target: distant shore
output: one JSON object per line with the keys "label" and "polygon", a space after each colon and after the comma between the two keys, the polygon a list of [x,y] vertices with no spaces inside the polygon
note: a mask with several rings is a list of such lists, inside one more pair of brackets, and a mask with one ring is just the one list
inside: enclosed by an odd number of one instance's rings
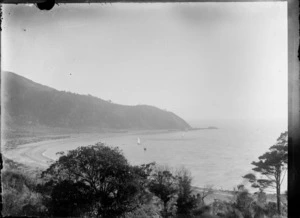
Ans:
{"label": "distant shore", "polygon": [[[235,191],[231,190],[216,189],[212,188],[212,193],[207,196],[204,201],[205,201],[206,204],[210,204],[217,200],[220,201],[224,201],[229,202],[234,200],[235,195]],[[275,193],[273,194],[268,193],[266,194],[267,198],[267,202],[276,202],[276,195]],[[197,187],[194,186],[193,188],[195,194],[199,193],[200,194],[204,191],[202,190],[207,190],[207,188]],[[281,199],[283,203],[287,203],[287,200],[286,195],[282,194],[281,195]],[[255,200],[257,197],[257,195],[253,193],[250,193]]]}
{"label": "distant shore", "polygon": [[210,127],[202,128],[204,127],[200,128],[202,127],[196,128],[192,128],[188,131],[201,130],[211,130],[220,129],[218,127],[212,126],[208,126]]}

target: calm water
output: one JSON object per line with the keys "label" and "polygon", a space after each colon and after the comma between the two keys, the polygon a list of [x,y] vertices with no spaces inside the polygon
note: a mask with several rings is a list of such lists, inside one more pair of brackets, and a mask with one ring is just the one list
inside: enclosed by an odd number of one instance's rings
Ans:
{"label": "calm water", "polygon": [[[154,162],[161,164],[166,164],[174,168],[184,166],[191,171],[193,178],[193,185],[203,187],[207,185],[212,185],[216,188],[228,189],[232,190],[237,184],[245,183],[241,177],[252,170],[251,161],[257,161],[258,157],[268,150],[269,147],[275,143],[281,132],[287,131],[287,122],[271,121],[253,121],[249,122],[228,120],[228,121],[213,121],[190,122],[194,126],[201,127],[212,126],[216,126],[220,129],[210,130],[201,130],[185,132],[172,132],[156,134],[130,134],[122,136],[103,138],[98,140],[113,146],[117,146],[123,150],[124,154],[131,164],[138,164]],[[137,138],[141,139],[141,145],[137,145]],[[282,188],[282,191],[286,190],[286,181]],[[144,147],[147,149],[145,152]]]}

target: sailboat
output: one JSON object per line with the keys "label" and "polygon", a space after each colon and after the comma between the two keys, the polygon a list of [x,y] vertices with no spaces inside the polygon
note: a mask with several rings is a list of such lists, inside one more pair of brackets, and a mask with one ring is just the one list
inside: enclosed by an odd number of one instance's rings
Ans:
{"label": "sailboat", "polygon": [[[141,141],[139,137],[137,139],[137,144],[140,145],[141,145]],[[145,152],[146,150],[147,152],[147,148],[146,147],[143,148]]]}

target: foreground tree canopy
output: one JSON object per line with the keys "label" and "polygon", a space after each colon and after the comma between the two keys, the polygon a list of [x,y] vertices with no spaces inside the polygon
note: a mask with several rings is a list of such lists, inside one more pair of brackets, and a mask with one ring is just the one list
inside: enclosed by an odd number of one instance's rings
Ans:
{"label": "foreground tree canopy", "polygon": [[49,203],[54,215],[81,216],[83,212],[90,214],[86,216],[106,217],[115,217],[127,212],[134,210],[138,205],[138,195],[144,184],[147,177],[144,167],[134,167],[129,164],[121,152],[118,148],[110,148],[99,142],[98,144],[86,147],[80,147],[63,155],[44,172],[41,176],[49,181],[45,185],[50,200]]}
{"label": "foreground tree canopy", "polygon": [[188,170],[182,169],[174,175],[171,169],[166,166],[157,166],[153,163],[137,166],[131,166],[119,149],[106,146],[102,143],[96,143],[98,144],[85,147],[80,147],[67,153],[60,153],[61,157],[46,170],[42,173],[42,177],[45,182],[37,187],[44,199],[44,204],[48,208],[48,216],[71,217],[136,217],[145,217],[150,213],[149,217],[155,216],[155,210],[163,217],[173,217],[177,214],[182,214],[186,217],[192,217],[192,211],[197,208],[196,199],[192,194],[191,179],[191,175]]}

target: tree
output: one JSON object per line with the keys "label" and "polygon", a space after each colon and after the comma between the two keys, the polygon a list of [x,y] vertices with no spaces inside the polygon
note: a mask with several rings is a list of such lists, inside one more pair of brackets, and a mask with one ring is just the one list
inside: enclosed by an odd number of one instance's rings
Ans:
{"label": "tree", "polygon": [[46,204],[51,215],[55,217],[80,217],[84,212],[89,213],[89,204],[90,198],[89,200],[90,193],[89,195],[90,190],[88,186],[82,182],[78,182],[74,183],[73,181],[67,180],[63,180],[62,182],[58,183],[52,187],[53,183],[47,183],[46,186],[52,188],[50,196],[51,201]]}
{"label": "tree", "polygon": [[175,176],[171,173],[169,169],[161,167],[157,167],[159,168],[156,168],[153,174],[151,175],[149,185],[149,190],[154,194],[161,199],[163,203],[163,207],[162,216],[165,217],[169,217],[168,204],[174,197],[178,190],[177,187],[177,182]]}
{"label": "tree", "polygon": [[192,180],[191,174],[187,169],[183,168],[180,168],[176,173],[176,177],[178,181],[178,189],[177,208],[177,214],[180,215],[185,215],[185,217],[191,216],[192,215],[192,211],[196,206],[196,199],[192,194],[192,188],[191,184]]}
{"label": "tree", "polygon": [[251,164],[255,166],[252,170],[261,174],[264,177],[261,179],[257,179],[255,175],[251,173],[245,175],[243,178],[248,179],[251,184],[252,182],[252,187],[257,188],[263,190],[268,187],[272,187],[276,189],[277,201],[277,210],[278,214],[281,214],[281,201],[280,197],[281,189],[281,185],[285,176],[286,172],[287,158],[287,152],[288,150],[287,143],[288,131],[282,133],[277,140],[276,144],[270,147],[268,152],[265,153],[259,157],[259,161],[255,162],[254,160]]}
{"label": "tree", "polygon": [[206,185],[201,191],[199,194],[199,196],[201,200],[200,203],[201,201],[201,206],[204,206],[205,204],[204,199],[208,196],[212,194],[213,194],[214,190],[213,192],[213,186],[211,185]]}
{"label": "tree", "polygon": [[84,147],[80,147],[74,150],[69,151],[66,155],[62,153],[62,156],[45,171],[42,173],[42,177],[48,181],[45,185],[48,192],[48,196],[50,208],[60,206],[66,208],[79,208],[80,210],[74,214],[69,209],[61,210],[61,214],[55,214],[62,216],[82,215],[86,214],[90,217],[116,217],[128,212],[132,211],[139,206],[139,194],[144,187],[145,182],[147,175],[145,171],[146,167],[136,167],[130,166],[125,158],[119,149],[106,146],[102,143],[98,143],[95,145]]}

